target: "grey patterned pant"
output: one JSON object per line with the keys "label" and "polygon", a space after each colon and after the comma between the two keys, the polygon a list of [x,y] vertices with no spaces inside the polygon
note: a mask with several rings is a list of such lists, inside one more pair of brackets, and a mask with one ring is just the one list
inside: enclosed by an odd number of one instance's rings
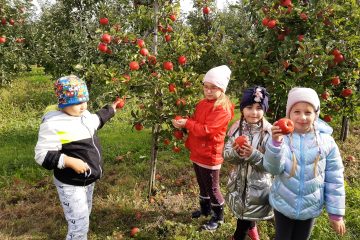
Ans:
{"label": "grey patterned pant", "polygon": [[92,199],[95,183],[85,186],[76,186],[62,183],[54,177],[54,183],[57,189],[59,196],[60,201],[62,205],[64,211],[65,217],[68,223],[68,232],[65,240],[87,240],[87,235],[89,228],[89,217],[91,212],[92,204]]}

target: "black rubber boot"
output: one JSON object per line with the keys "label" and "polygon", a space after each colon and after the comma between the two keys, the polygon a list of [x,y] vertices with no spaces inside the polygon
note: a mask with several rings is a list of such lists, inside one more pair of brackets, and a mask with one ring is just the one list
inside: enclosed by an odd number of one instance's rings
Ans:
{"label": "black rubber boot", "polygon": [[220,227],[220,226],[224,221],[224,209],[223,205],[219,206],[212,206],[213,214],[209,222],[203,225],[202,228],[206,230],[215,230]]}
{"label": "black rubber boot", "polygon": [[202,216],[202,215],[206,217],[210,215],[211,213],[211,204],[210,199],[206,199],[200,198],[200,202],[199,200],[200,206],[200,210],[199,210],[192,212],[192,218],[198,218]]}

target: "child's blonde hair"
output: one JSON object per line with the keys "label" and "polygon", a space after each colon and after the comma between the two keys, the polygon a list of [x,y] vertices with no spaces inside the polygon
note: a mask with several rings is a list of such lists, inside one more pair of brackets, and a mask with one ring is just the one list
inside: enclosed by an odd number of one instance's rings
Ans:
{"label": "child's blonde hair", "polygon": [[[315,140],[318,148],[318,152],[316,157],[314,161],[314,175],[316,178],[317,174],[317,170],[318,164],[320,160],[321,155],[321,151],[318,134],[316,132],[315,127],[313,124],[313,128],[315,135]],[[290,137],[290,147],[292,155],[292,160],[293,162],[289,177],[290,178],[294,176],[296,171],[297,165],[297,160],[294,152],[293,145],[293,135],[291,132]]]}
{"label": "child's blonde hair", "polygon": [[233,105],[228,96],[223,92],[221,92],[221,94],[217,99],[214,105],[214,108],[218,107],[216,106],[221,106],[228,112],[232,112],[232,107]]}

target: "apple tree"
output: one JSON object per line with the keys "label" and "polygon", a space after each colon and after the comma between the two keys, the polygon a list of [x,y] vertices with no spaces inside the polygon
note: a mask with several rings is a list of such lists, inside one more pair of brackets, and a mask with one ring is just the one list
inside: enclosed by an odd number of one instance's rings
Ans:
{"label": "apple tree", "polygon": [[10,1],[0,0],[0,60],[1,58],[0,67],[0,86],[11,83],[13,76],[17,73],[28,69],[30,64],[28,59],[31,54],[28,50],[29,38],[28,40],[29,31],[30,17],[32,9],[31,10],[32,4],[27,1]]}
{"label": "apple tree", "polygon": [[239,87],[256,84],[264,85],[271,93],[271,115],[274,121],[284,115],[287,93],[292,87],[299,86],[314,88],[321,97],[322,101],[321,117],[325,120],[330,121],[333,114],[344,116],[344,119],[354,119],[359,113],[357,107],[359,103],[359,48],[358,27],[360,11],[357,1],[337,1],[276,0],[272,1],[243,1],[231,10],[242,15],[238,19],[238,30],[236,34],[227,33],[232,38],[232,52],[238,80],[232,84]]}
{"label": "apple tree", "polygon": [[148,196],[154,195],[157,158],[159,147],[166,146],[176,153],[183,150],[184,133],[172,126],[171,120],[176,117],[186,118],[191,115],[195,105],[201,95],[200,89],[201,76],[193,70],[193,63],[199,60],[203,47],[197,42],[198,36],[194,35],[189,27],[184,24],[180,12],[179,2],[159,1],[153,1],[148,4],[139,4],[133,5],[131,11],[124,11],[113,13],[105,7],[99,14],[97,18],[98,22],[97,41],[93,47],[98,50],[99,62],[84,71],[84,76],[89,79],[97,79],[93,84],[93,90],[99,93],[98,101],[107,100],[116,94],[123,99],[123,104],[131,101],[131,123],[136,131],[141,131],[144,127],[151,128],[151,134],[152,138],[151,149],[149,192]]}

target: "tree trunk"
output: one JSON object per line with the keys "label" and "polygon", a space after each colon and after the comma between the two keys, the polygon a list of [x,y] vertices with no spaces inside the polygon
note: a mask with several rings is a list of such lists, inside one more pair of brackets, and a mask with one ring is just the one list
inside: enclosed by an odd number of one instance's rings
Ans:
{"label": "tree trunk", "polygon": [[347,138],[349,134],[349,118],[347,116],[343,116],[342,121],[341,135],[340,138],[341,141],[345,141]]}
{"label": "tree trunk", "polygon": [[154,195],[155,191],[155,183],[156,167],[158,151],[158,143],[160,128],[160,124],[155,124],[152,129],[152,147],[151,151],[150,168],[150,178],[149,185],[148,198],[149,198]]}

